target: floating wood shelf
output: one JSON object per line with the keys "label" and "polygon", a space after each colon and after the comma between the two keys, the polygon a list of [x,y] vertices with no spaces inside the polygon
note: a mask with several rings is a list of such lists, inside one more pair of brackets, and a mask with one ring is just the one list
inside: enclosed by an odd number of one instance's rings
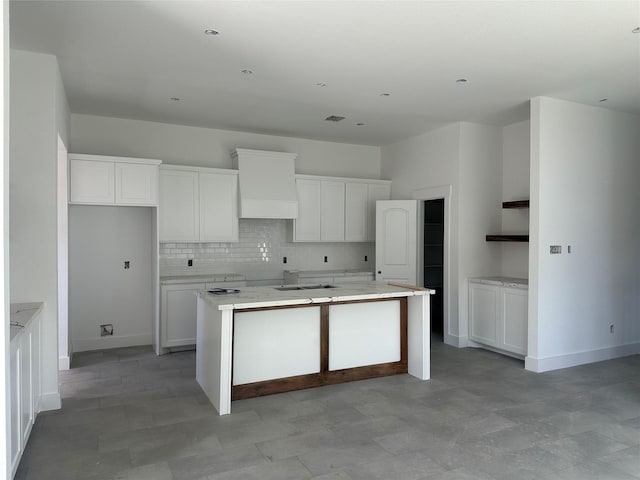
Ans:
{"label": "floating wood shelf", "polygon": [[513,201],[503,202],[502,207],[504,209],[520,209],[529,208],[530,204],[530,200],[519,200],[517,201]]}
{"label": "floating wood shelf", "polygon": [[499,234],[494,235],[486,235],[486,241],[501,242],[529,242],[529,235],[521,235]]}

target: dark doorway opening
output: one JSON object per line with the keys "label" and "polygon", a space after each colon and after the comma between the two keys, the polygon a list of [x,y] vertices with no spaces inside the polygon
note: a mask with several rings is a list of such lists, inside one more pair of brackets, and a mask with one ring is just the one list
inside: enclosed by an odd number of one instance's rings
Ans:
{"label": "dark doorway opening", "polygon": [[431,317],[432,333],[443,335],[444,325],[443,308],[444,304],[443,300],[444,272],[444,199],[435,199],[424,201],[424,276],[424,286],[434,289],[436,293],[431,296]]}

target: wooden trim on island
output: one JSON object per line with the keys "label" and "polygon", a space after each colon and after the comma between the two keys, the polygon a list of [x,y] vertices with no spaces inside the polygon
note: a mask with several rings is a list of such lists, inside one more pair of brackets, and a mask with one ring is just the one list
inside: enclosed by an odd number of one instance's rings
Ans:
{"label": "wooden trim on island", "polygon": [[[408,308],[407,297],[396,297],[392,298],[378,299],[374,301],[400,301],[400,361],[329,371],[329,306],[338,304],[361,303],[360,301],[336,302],[321,304],[320,323],[320,372],[232,386],[232,401],[279,393],[373,378],[408,373]],[[263,310],[278,309],[282,307],[268,307],[254,310]],[[302,308],[314,305],[305,305],[293,306],[289,305],[285,308],[297,307]]]}

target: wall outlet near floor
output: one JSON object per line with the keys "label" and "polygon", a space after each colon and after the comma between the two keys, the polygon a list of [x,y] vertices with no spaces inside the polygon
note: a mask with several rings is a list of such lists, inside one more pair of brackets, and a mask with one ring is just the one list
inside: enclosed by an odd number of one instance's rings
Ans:
{"label": "wall outlet near floor", "polygon": [[368,257],[366,254],[364,257],[364,261],[367,262],[368,261]]}
{"label": "wall outlet near floor", "polygon": [[614,332],[614,324],[612,324],[609,326],[610,332],[610,334],[613,334]]}
{"label": "wall outlet near floor", "polygon": [[112,336],[113,334],[113,324],[102,324],[104,325],[100,325],[100,336]]}
{"label": "wall outlet near floor", "polygon": [[285,255],[283,258],[283,264],[286,264],[287,262],[287,258]]}
{"label": "wall outlet near floor", "polygon": [[550,254],[561,254],[562,252],[562,247],[559,245],[551,245],[550,248]]}
{"label": "wall outlet near floor", "polygon": [[129,269],[130,267],[130,261],[124,261],[124,269]]}
{"label": "wall outlet near floor", "polygon": [[192,267],[193,265],[193,259],[188,259],[188,267]]}
{"label": "wall outlet near floor", "polygon": [[328,256],[324,256],[324,263],[327,263],[328,261]]}

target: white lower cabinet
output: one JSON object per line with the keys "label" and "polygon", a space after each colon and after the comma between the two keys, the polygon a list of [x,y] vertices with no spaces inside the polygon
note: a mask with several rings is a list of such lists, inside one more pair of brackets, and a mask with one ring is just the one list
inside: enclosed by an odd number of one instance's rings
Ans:
{"label": "white lower cabinet", "polygon": [[483,283],[479,281],[469,280],[469,336],[472,341],[508,352],[526,356],[527,350],[527,338],[528,292],[526,288]]}
{"label": "white lower cabinet", "polygon": [[219,287],[224,288],[232,288],[245,286],[247,282],[236,282],[204,283],[193,283],[161,285],[161,294],[160,322],[161,328],[161,347],[166,348],[187,346],[196,344],[197,304],[197,292]]}
{"label": "white lower cabinet", "polygon": [[10,432],[10,456],[12,477],[15,474],[26,446],[40,406],[40,374],[41,370],[40,359],[40,338],[41,324],[39,316],[35,316],[10,342],[10,403],[11,407]]}

